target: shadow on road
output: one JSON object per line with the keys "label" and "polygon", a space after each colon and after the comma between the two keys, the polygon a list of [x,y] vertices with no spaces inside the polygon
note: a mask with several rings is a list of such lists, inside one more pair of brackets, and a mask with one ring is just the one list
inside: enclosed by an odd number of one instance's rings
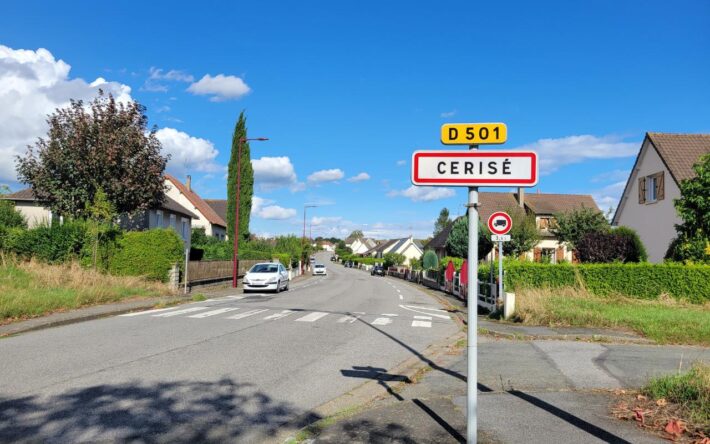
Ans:
{"label": "shadow on road", "polygon": [[105,384],[70,391],[45,398],[30,396],[12,399],[0,397],[0,442],[95,442],[99,441],[174,442],[221,442],[243,440],[258,440],[275,435],[280,426],[298,416],[305,425],[321,418],[316,415],[298,411],[286,403],[274,401],[250,384],[239,384],[227,378],[212,382],[200,382],[190,381],[163,383],[152,385],[130,383],[113,385]]}

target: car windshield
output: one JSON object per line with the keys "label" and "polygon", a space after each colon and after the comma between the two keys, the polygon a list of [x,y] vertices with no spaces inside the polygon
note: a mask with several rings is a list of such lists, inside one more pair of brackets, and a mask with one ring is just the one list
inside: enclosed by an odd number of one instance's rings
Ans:
{"label": "car windshield", "polygon": [[316,266],[315,264],[315,268],[325,268],[325,266],[321,264],[317,264]]}
{"label": "car windshield", "polygon": [[250,273],[276,273],[278,270],[278,265],[274,264],[256,264],[250,269]]}

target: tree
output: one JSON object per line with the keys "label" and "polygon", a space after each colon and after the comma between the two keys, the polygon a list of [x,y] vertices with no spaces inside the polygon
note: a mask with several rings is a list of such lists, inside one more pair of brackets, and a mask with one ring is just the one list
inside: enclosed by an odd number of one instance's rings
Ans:
{"label": "tree", "polygon": [[439,260],[435,252],[431,250],[427,250],[424,254],[422,258],[422,265],[424,269],[434,269],[438,268],[439,264]]}
{"label": "tree", "polygon": [[666,257],[673,260],[710,262],[710,153],[701,158],[699,162],[695,164],[693,168],[696,174],[695,178],[684,180],[680,183],[681,198],[674,200],[674,205],[679,216],[684,221],[675,227],[678,234],[669,247]]}
{"label": "tree", "polygon": [[389,267],[403,264],[406,260],[406,257],[404,255],[397,253],[386,253],[383,258],[383,263],[385,268],[389,268]]}
{"label": "tree", "polygon": [[550,230],[560,241],[566,243],[570,248],[575,249],[578,241],[587,234],[591,232],[604,232],[609,230],[609,223],[604,214],[594,209],[584,207],[567,212],[556,214]]}
{"label": "tree", "polygon": [[359,239],[364,237],[364,235],[362,231],[360,230],[354,230],[348,237],[348,238],[355,239]]}
{"label": "tree", "polygon": [[93,239],[92,257],[93,267],[96,268],[99,245],[103,239],[111,229],[111,224],[116,215],[113,205],[108,200],[107,196],[102,187],[100,187],[96,190],[92,204],[87,206],[86,213],[89,222],[89,234]]}
{"label": "tree", "polygon": [[636,234],[633,230],[623,227],[610,231],[589,232],[577,242],[577,254],[581,262],[602,263],[608,263],[617,261],[622,262],[640,262],[640,259],[645,255],[645,251]]}
{"label": "tree", "polygon": [[509,210],[507,213],[511,215],[512,221],[512,227],[508,234],[511,236],[511,240],[507,242],[503,242],[503,251],[505,255],[511,256],[517,258],[522,254],[534,248],[539,242],[541,238],[537,226],[535,214],[527,214],[522,211],[516,210]]}
{"label": "tree", "polygon": [[449,210],[447,208],[443,208],[440,212],[439,216],[435,223],[434,231],[433,235],[435,236],[445,229],[451,222]]}
{"label": "tree", "polygon": [[19,180],[30,185],[36,198],[56,214],[80,218],[85,218],[99,188],[104,190],[107,200],[118,214],[131,213],[159,206],[164,200],[164,183],[163,174],[168,158],[161,155],[161,145],[155,134],[155,127],[148,131],[145,107],[134,101],[126,103],[117,103],[111,93],[107,96],[100,90],[99,95],[87,105],[82,101],[71,100],[69,107],[57,110],[48,117],[48,135],[29,147],[24,157],[17,156],[17,170]]}
{"label": "tree", "polygon": [[[253,172],[250,156],[250,147],[247,141],[239,142],[247,138],[247,130],[245,113],[242,110],[236,122],[232,137],[232,145],[230,158],[228,166],[227,193],[227,232],[229,236],[233,236],[235,221],[235,214],[237,178],[237,167],[239,162],[241,163],[239,225],[239,232],[240,240],[247,240],[249,237],[249,227],[253,193],[253,185],[254,183]],[[239,155],[240,145],[241,147],[241,160],[239,160]]]}
{"label": "tree", "polygon": [[[446,243],[447,254],[455,257],[464,258],[468,258],[468,216],[466,215],[457,219],[454,223]],[[481,260],[491,251],[493,245],[490,239],[490,234],[487,228],[479,221],[478,238],[478,259]]]}

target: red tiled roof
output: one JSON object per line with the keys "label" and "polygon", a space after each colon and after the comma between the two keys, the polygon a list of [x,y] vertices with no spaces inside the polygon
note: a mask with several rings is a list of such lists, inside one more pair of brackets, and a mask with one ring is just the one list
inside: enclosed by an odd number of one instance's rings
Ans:
{"label": "red tiled roof", "polygon": [[703,155],[710,153],[710,134],[681,134],[648,132],[647,136],[668,168],[671,175],[678,184],[684,180],[690,179],[696,176],[693,165],[697,163]]}
{"label": "red tiled roof", "polygon": [[187,189],[187,187],[173,176],[166,173],[165,178],[169,180],[178,189],[211,224],[217,225],[226,228],[226,223],[223,218],[218,215],[212,207],[193,191]]}
{"label": "red tiled roof", "polygon": [[227,220],[226,214],[227,212],[227,199],[204,199],[207,204],[225,221]]}

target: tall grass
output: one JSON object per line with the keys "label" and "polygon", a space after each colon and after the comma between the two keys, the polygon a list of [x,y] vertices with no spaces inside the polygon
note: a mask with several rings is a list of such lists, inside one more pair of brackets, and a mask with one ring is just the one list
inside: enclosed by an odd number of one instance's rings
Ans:
{"label": "tall grass", "polygon": [[57,265],[50,265],[34,261],[24,262],[4,257],[0,262],[0,323],[6,323],[14,320],[40,316],[48,313],[98,304],[118,301],[134,297],[146,297],[167,295],[172,292],[167,285],[137,277],[119,277],[84,268],[76,263]]}
{"label": "tall grass", "polygon": [[626,298],[617,296],[595,296],[582,289],[568,287],[557,289],[520,289],[516,296],[516,315],[518,321],[528,324],[538,324],[554,326],[578,326],[615,328],[629,330],[639,333],[659,343],[669,343],[710,345],[710,304],[699,305],[681,302],[671,297],[663,297],[653,301]]}
{"label": "tall grass", "polygon": [[646,394],[656,399],[663,399],[680,405],[688,412],[688,419],[704,428],[706,432],[710,432],[710,364],[696,363],[687,373],[661,377],[652,379],[644,389]]}

